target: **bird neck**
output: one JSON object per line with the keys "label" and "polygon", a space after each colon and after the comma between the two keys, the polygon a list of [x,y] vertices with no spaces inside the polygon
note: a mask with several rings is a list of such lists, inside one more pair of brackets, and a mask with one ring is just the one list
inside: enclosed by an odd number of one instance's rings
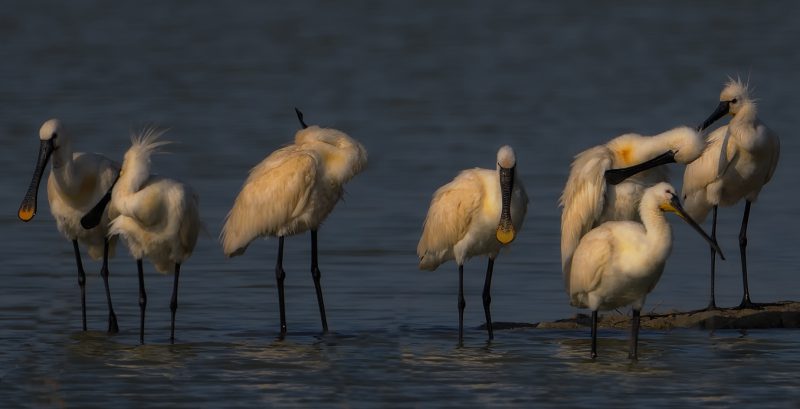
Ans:
{"label": "bird neck", "polygon": [[63,188],[69,188],[74,180],[76,180],[75,169],[73,158],[73,153],[71,147],[68,143],[61,143],[58,148],[53,151],[51,161],[52,159],[52,172],[59,186]]}
{"label": "bird neck", "polygon": [[646,240],[650,248],[653,252],[652,257],[656,258],[665,257],[671,250],[672,241],[671,228],[665,217],[664,211],[660,210],[657,204],[643,201],[640,207],[640,217],[645,228],[646,232]]}
{"label": "bird neck", "polygon": [[751,128],[756,121],[757,115],[757,108],[754,102],[750,101],[745,101],[735,115],[733,117],[730,122],[730,127],[746,127]]}

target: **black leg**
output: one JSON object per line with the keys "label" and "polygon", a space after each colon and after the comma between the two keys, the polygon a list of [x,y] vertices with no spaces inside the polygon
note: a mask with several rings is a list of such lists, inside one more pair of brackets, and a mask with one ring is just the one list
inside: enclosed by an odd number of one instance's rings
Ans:
{"label": "black leg", "polygon": [[493,338],[493,329],[491,315],[490,311],[491,297],[490,292],[493,269],[494,259],[489,257],[488,263],[484,287],[482,297],[483,295],[483,304],[485,312],[486,322],[486,326],[490,340],[494,339]]}
{"label": "black leg", "polygon": [[633,309],[632,313],[631,326],[631,333],[630,346],[629,359],[634,360],[638,360],[638,338],[640,323],[640,310]]}
{"label": "black leg", "polygon": [[323,332],[328,332],[328,328],[324,304],[320,280],[321,276],[321,273],[318,267],[317,235],[317,230],[311,230],[311,249],[312,253],[311,260],[311,273],[314,281],[318,303],[323,330]]}
{"label": "black leg", "polygon": [[459,345],[463,345],[463,318],[465,306],[466,305],[465,300],[463,293],[463,265],[458,265],[459,275],[459,291],[458,298],[459,320]]}
{"label": "black leg", "polygon": [[747,199],[746,203],[741,228],[739,235],[739,240],[741,259],[743,286],[744,293],[743,294],[743,298],[738,308],[753,308],[758,306],[751,302],[748,284],[747,270],[746,255],[747,237],[746,235],[749,216],[751,206],[751,202]]}
{"label": "black leg", "polygon": [[107,239],[104,242],[104,247],[103,262],[101,270],[101,275],[104,281],[106,295],[109,313],[108,324],[108,334],[115,334],[119,332],[119,329],[116,316],[113,308],[110,291],[109,282],[108,283],[109,276],[108,261],[109,243]]}
{"label": "black leg", "polygon": [[81,296],[82,325],[83,331],[87,331],[86,308],[85,286],[86,280],[85,272],[83,267],[80,253],[77,240],[72,240],[73,244],[75,255],[78,271],[78,283],[80,288]]}
{"label": "black leg", "polygon": [[[716,252],[713,246],[710,247],[711,257],[710,289],[710,300],[708,305],[706,309],[709,310],[717,309],[715,301],[715,270]],[[715,205],[713,208],[713,218],[712,225],[711,238],[716,242],[716,234],[717,218],[718,206]]]}
{"label": "black leg", "polygon": [[147,297],[144,284],[144,280],[142,259],[138,259],[136,260],[138,272],[139,286],[139,295],[140,317],[140,344],[144,344],[144,335],[145,317],[145,313],[147,301]]}
{"label": "black leg", "polygon": [[285,311],[284,284],[285,276],[285,272],[282,266],[284,239],[283,235],[279,239],[279,243],[276,266],[275,270],[278,290],[280,318],[280,331],[281,337],[285,336],[287,331]]}
{"label": "black leg", "polygon": [[174,344],[175,323],[175,319],[178,302],[178,289],[180,269],[180,263],[175,263],[175,271],[173,289],[170,305],[171,313],[171,324],[170,343]]}
{"label": "black leg", "polygon": [[592,311],[592,359],[598,358],[597,357],[597,311]]}

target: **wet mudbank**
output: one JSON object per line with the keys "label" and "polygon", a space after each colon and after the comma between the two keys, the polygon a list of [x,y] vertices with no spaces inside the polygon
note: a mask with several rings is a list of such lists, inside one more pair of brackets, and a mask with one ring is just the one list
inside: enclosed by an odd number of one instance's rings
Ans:
{"label": "wet mudbank", "polygon": [[[800,302],[792,301],[783,301],[772,303],[760,304],[755,308],[721,308],[713,310],[698,310],[685,312],[675,311],[664,313],[641,314],[641,327],[660,330],[678,328],[715,329],[760,329],[783,328],[800,328]],[[579,314],[574,317],[550,322],[528,323],[498,322],[493,323],[494,330],[507,330],[523,328],[562,329],[573,329],[590,327],[591,321],[590,316],[585,314]],[[629,313],[619,313],[612,311],[601,313],[598,319],[598,326],[602,328],[630,328],[630,318]]]}

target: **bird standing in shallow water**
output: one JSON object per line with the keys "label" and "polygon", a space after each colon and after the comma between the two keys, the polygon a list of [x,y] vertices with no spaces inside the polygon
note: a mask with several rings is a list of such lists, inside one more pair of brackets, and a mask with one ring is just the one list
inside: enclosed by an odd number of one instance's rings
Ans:
{"label": "bird standing in shallow water", "polygon": [[438,189],[434,194],[423,227],[423,232],[417,247],[417,253],[420,259],[419,268],[425,270],[434,270],[447,260],[456,260],[459,273],[459,293],[458,298],[459,320],[459,344],[463,343],[463,315],[465,307],[463,292],[463,264],[472,256],[485,255],[489,258],[483,294],[483,302],[489,339],[494,339],[490,309],[490,288],[494,261],[502,247],[512,242],[522,226],[527,209],[528,198],[521,182],[517,176],[515,155],[511,146],[502,146],[497,153],[497,166],[496,170],[476,168],[462,171],[454,180]]}
{"label": "bird standing in shallow water", "polygon": [[[744,308],[757,306],[750,300],[746,263],[747,227],[751,205],[757,198],[764,185],[770,181],[777,166],[780,150],[779,137],[758,119],[756,103],[750,97],[747,85],[737,80],[730,80],[721,93],[718,107],[699,128],[705,129],[726,114],[732,115],[730,123],[717,129],[708,136],[708,146],[699,159],[687,166],[685,173],[682,193],[688,214],[701,223],[713,209],[712,237],[716,238],[717,206],[731,206],[745,198],[745,207],[739,237],[743,286],[743,297],[739,307]],[[714,247],[711,251],[711,277],[709,309],[717,309],[714,292],[715,266]]]}
{"label": "bird standing in shallow water", "polygon": [[260,236],[278,236],[278,255],[275,269],[279,300],[281,337],[285,336],[287,330],[285,314],[284,288],[285,272],[282,265],[284,241],[285,236],[311,231],[311,272],[315,287],[323,330],[327,332],[328,328],[321,288],[321,273],[318,266],[317,247],[317,230],[342,197],[344,184],[366,167],[368,154],[362,145],[344,133],[334,129],[305,125],[301,111],[295,109],[302,128],[295,134],[295,142],[275,151],[252,169],[226,218],[220,237],[225,256],[232,257],[243,254],[250,243]]}
{"label": "bird standing in shallow water", "polygon": [[119,235],[124,239],[137,264],[139,285],[140,325],[140,343],[144,344],[144,329],[147,298],[145,290],[142,259],[148,257],[160,273],[169,273],[174,268],[173,290],[170,304],[171,314],[170,342],[174,344],[175,320],[180,270],[181,264],[191,255],[196,243],[201,224],[199,218],[198,197],[188,185],[150,173],[150,156],[168,142],[157,140],[164,132],[154,129],[147,129],[132,138],[132,145],[125,154],[120,175],[111,192],[109,236]]}
{"label": "bird standing in shallow water", "polygon": [[30,185],[18,211],[18,217],[25,222],[32,220],[36,213],[38,190],[41,178],[48,161],[52,156],[53,162],[47,185],[49,206],[59,231],[68,239],[72,241],[78,272],[78,281],[81,293],[82,326],[83,331],[87,331],[86,313],[85,276],[78,243],[87,245],[89,255],[94,259],[102,258],[101,275],[104,282],[109,313],[108,326],[108,333],[118,333],[117,319],[113,309],[108,280],[109,275],[108,260],[114,254],[116,238],[107,238],[109,216],[105,207],[98,209],[98,226],[88,230],[81,227],[80,218],[100,200],[117,178],[119,171],[119,165],[102,155],[94,153],[73,152],[69,137],[58,119],[50,119],[41,126],[39,134],[40,143],[39,156]]}
{"label": "bird standing in shallow water", "polygon": [[632,304],[633,312],[629,358],[637,359],[640,312],[646,297],[654,288],[660,278],[672,245],[671,229],[665,217],[664,212],[676,213],[699,233],[723,256],[716,242],[703,231],[684,211],[673,187],[667,183],[660,183],[645,190],[639,209],[641,223],[630,221],[614,221],[604,223],[583,236],[575,250],[570,269],[565,272],[565,284],[571,305],[581,308],[589,308],[592,312],[592,328],[591,357],[596,358],[597,320],[597,310],[609,310]]}

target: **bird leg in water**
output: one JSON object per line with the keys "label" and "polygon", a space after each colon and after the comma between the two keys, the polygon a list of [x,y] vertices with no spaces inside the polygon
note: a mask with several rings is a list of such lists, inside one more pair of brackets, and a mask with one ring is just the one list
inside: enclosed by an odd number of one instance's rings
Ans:
{"label": "bird leg in water", "polygon": [[280,322],[280,329],[281,339],[285,335],[287,331],[285,311],[284,284],[285,276],[285,272],[282,266],[284,241],[284,237],[280,235],[278,248],[277,261],[275,270],[278,292],[279,300]]}
{"label": "bird leg in water", "polygon": [[323,330],[323,332],[328,332],[328,328],[324,304],[320,280],[321,278],[321,272],[318,267],[317,233],[317,230],[311,230],[311,273],[314,281],[320,314]]}
{"label": "bird leg in water", "polygon": [[482,297],[483,297],[483,304],[485,312],[486,322],[486,326],[490,340],[494,339],[493,338],[493,329],[491,315],[490,311],[491,297],[490,292],[493,269],[494,259],[490,257],[488,261],[488,264],[485,281]]}
{"label": "bird leg in water", "polygon": [[137,265],[139,285],[139,295],[140,317],[140,344],[144,344],[144,336],[145,314],[146,307],[147,301],[147,297],[144,284],[144,280],[142,259],[136,259]]}
{"label": "bird leg in water", "polygon": [[108,332],[110,334],[115,334],[119,332],[119,329],[116,316],[113,308],[108,280],[109,278],[108,260],[109,244],[108,239],[104,239],[104,246],[103,261],[101,271],[101,275],[104,281],[106,295],[109,313]]}
{"label": "bird leg in water", "polygon": [[459,275],[459,289],[458,298],[459,320],[459,346],[463,345],[463,318],[465,306],[466,305],[463,292],[463,265],[458,265]]}
{"label": "bird leg in water", "polygon": [[631,327],[630,350],[629,355],[629,359],[634,360],[638,360],[638,338],[640,323],[640,310],[634,308],[632,311]]}
{"label": "bird leg in water", "polygon": [[170,304],[171,314],[171,324],[170,343],[174,345],[175,321],[175,317],[178,304],[178,288],[180,269],[180,263],[175,263],[175,275],[174,279],[173,290]]}
{"label": "bird leg in water", "polygon": [[73,240],[73,244],[76,260],[78,272],[78,283],[80,288],[81,296],[82,324],[83,331],[87,331],[86,310],[86,305],[85,288],[86,278],[84,269],[82,263],[81,257],[77,240]]}
{"label": "bird leg in water", "polygon": [[[715,269],[716,251],[714,247],[710,245],[711,257],[711,263],[710,286],[710,300],[706,310],[712,310],[717,309],[715,301]],[[713,212],[712,227],[711,236],[712,240],[716,241],[716,233],[717,217],[718,207],[716,204],[713,208]]]}
{"label": "bird leg in water", "polygon": [[755,308],[759,305],[751,302],[750,297],[748,284],[746,256],[747,239],[746,235],[751,203],[748,199],[746,202],[739,238],[743,283],[743,287],[744,291],[743,298],[738,308]]}
{"label": "bird leg in water", "polygon": [[591,323],[591,359],[595,359],[597,356],[597,327],[598,313],[595,309],[593,312],[592,310]]}

